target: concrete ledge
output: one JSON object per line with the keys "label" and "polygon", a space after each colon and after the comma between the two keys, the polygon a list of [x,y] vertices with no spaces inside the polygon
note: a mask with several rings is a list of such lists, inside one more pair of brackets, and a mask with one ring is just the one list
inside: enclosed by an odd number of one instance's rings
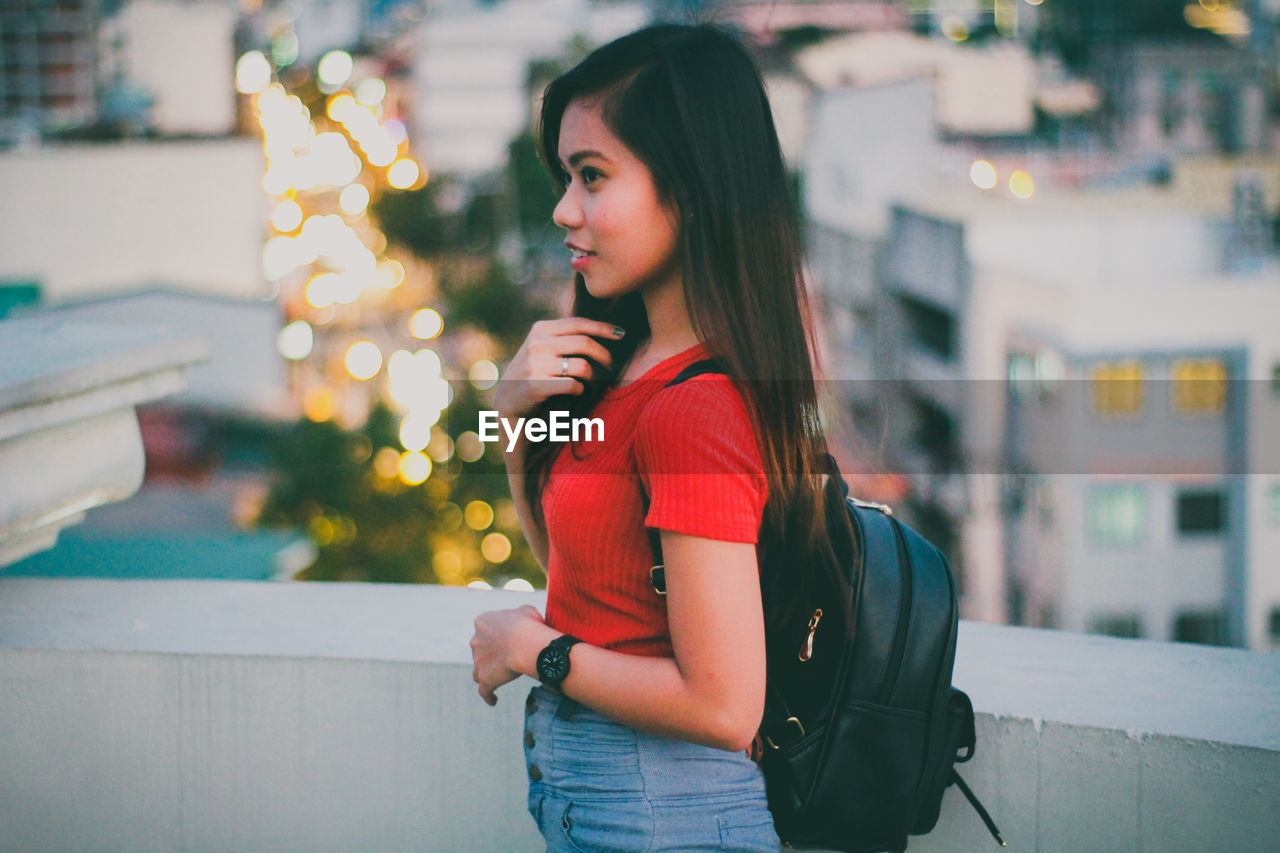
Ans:
{"label": "concrete ledge", "polygon": [[[502,688],[497,710],[481,704],[469,675],[470,622],[481,610],[543,602],[543,595],[418,586],[0,578],[0,795],[0,850],[168,851],[349,850],[532,851],[542,848],[524,809],[525,783],[519,739],[524,681]],[[1013,850],[1144,851],[1265,850],[1280,836],[1275,780],[1280,777],[1280,656],[963,623],[955,683],[969,692],[979,713],[977,756],[959,769],[993,814]],[[950,791],[934,833],[911,841],[911,851],[996,849],[959,793]]]}
{"label": "concrete ledge", "polygon": [[208,356],[208,343],[200,338],[179,337],[157,328],[130,328],[77,324],[49,318],[0,321],[0,567],[53,545],[61,528],[81,520],[86,509],[130,496],[140,485],[144,470],[143,452],[134,406],[184,389],[186,367]]}

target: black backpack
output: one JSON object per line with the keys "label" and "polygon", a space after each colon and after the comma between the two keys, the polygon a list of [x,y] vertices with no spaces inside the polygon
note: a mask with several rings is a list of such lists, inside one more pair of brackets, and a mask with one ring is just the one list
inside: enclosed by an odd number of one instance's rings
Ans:
{"label": "black backpack", "polygon": [[[996,840],[1005,845],[990,817],[953,767],[973,756],[976,740],[974,713],[968,695],[951,686],[959,616],[954,578],[945,555],[912,528],[894,518],[887,507],[853,499],[831,456],[827,458],[831,469],[826,498],[831,530],[842,530],[837,513],[848,512],[855,542],[834,545],[846,568],[843,588],[817,592],[803,622],[769,635],[767,703],[760,731],[763,747],[761,762],[776,828],[782,841],[857,853],[906,850],[908,834],[928,834],[937,822],[944,790],[954,782],[977,811]],[[666,387],[705,373],[725,373],[713,358],[686,366]],[[658,531],[649,530],[656,563],[651,575],[656,590],[666,592]]]}

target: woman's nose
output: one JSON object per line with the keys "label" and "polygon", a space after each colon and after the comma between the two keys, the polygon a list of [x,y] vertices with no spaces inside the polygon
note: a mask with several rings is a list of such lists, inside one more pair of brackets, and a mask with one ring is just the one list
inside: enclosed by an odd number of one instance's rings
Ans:
{"label": "woman's nose", "polygon": [[567,230],[580,227],[582,223],[582,210],[573,189],[569,188],[563,194],[553,210],[552,220],[555,225]]}

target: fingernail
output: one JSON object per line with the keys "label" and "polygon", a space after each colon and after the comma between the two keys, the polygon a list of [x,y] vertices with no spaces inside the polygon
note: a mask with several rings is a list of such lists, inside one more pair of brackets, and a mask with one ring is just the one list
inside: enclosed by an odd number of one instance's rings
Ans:
{"label": "fingernail", "polygon": [[621,338],[625,335],[625,329],[617,326],[613,327],[613,332],[616,337]]}

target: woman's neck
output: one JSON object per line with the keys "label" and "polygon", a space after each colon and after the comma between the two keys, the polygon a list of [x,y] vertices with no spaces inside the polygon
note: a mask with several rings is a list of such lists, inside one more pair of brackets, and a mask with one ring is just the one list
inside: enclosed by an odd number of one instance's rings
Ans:
{"label": "woman's neck", "polygon": [[652,366],[697,344],[700,340],[695,331],[689,315],[682,286],[678,281],[671,285],[643,293],[643,297],[651,336],[637,350],[635,361],[642,361]]}

